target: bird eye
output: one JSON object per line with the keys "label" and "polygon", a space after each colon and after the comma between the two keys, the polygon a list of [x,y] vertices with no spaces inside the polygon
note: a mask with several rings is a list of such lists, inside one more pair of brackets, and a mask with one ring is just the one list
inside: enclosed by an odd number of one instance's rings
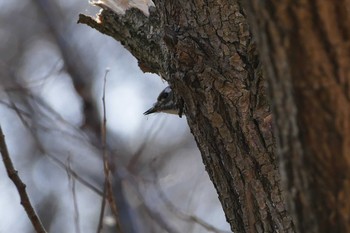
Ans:
{"label": "bird eye", "polygon": [[160,94],[158,98],[158,100],[166,99],[168,97],[169,93],[165,92],[164,92]]}

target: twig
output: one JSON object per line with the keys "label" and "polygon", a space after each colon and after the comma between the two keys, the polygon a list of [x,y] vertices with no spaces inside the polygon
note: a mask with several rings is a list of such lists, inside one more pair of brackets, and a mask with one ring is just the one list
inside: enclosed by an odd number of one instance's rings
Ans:
{"label": "twig", "polygon": [[27,115],[27,113],[25,113],[21,110],[11,101],[11,104],[8,104],[9,107],[14,110],[22,123],[28,130],[32,136],[39,150],[50,159],[57,165],[63,169],[67,170],[68,169],[69,169],[70,174],[82,184],[97,194],[101,196],[103,195],[103,192],[96,187],[80,176],[73,170],[70,168],[67,168],[65,164],[54,156],[46,151],[43,145],[42,145],[33,129],[30,127],[28,122],[24,119],[23,115]]}
{"label": "twig", "polygon": [[100,233],[102,231],[103,225],[103,220],[105,208],[106,200],[106,195],[107,183],[105,182],[104,184],[102,200],[100,213],[98,226],[97,229],[97,233]]}
{"label": "twig", "polygon": [[210,232],[221,233],[230,233],[230,231],[221,230],[203,220],[196,216],[185,213],[179,209],[168,199],[166,195],[162,189],[160,183],[159,185],[159,180],[158,175],[155,168],[153,168],[154,174],[155,175],[154,184],[156,188],[158,195],[163,202],[171,212],[181,219],[188,222],[193,222],[199,225],[204,228],[208,231]]}
{"label": "twig", "polygon": [[109,169],[107,160],[106,147],[106,118],[105,99],[105,93],[106,77],[109,71],[110,70],[106,70],[104,79],[103,94],[102,98],[103,106],[103,122],[101,130],[103,155],[104,174],[105,178],[103,191],[102,200],[99,221],[97,229],[97,233],[101,233],[103,226],[103,219],[105,210],[106,200],[107,190],[107,186],[109,174]]}
{"label": "twig", "polygon": [[61,168],[66,170],[70,175],[84,186],[86,187],[98,195],[102,197],[103,193],[100,189],[96,187],[80,176],[71,168],[66,166],[64,163],[52,155],[48,153],[47,154],[45,150],[44,154],[58,166]]}
{"label": "twig", "polygon": [[166,118],[162,118],[161,121],[154,121],[151,126],[152,131],[151,131],[146,134],[144,139],[142,143],[136,151],[131,157],[131,158],[128,163],[127,168],[128,171],[132,173],[134,173],[135,165],[136,167],[137,162],[142,155],[150,141],[153,141],[155,137],[156,137],[159,130],[160,129],[164,126],[164,119]]}
{"label": "twig", "polygon": [[119,215],[116,203],[114,198],[113,195],[112,187],[110,179],[110,173],[111,173],[110,169],[109,160],[107,155],[106,142],[106,121],[107,123],[106,116],[105,94],[106,82],[107,75],[109,71],[110,70],[106,70],[104,79],[103,94],[102,98],[103,106],[103,122],[101,131],[103,156],[104,171],[105,179],[104,184],[103,197],[102,201],[98,227],[97,229],[97,233],[100,233],[102,229],[103,225],[103,218],[105,209],[106,199],[106,197],[108,201],[116,222],[116,227],[118,232],[122,232],[120,222]]}
{"label": "twig", "polygon": [[5,165],[7,173],[9,177],[15,185],[17,189],[20,196],[21,202],[21,203],[27,214],[33,226],[37,233],[46,233],[46,231],[32,206],[28,196],[25,190],[26,186],[22,181],[18,175],[18,172],[15,170],[7,149],[5,138],[4,134],[3,134],[1,126],[0,127],[0,151],[2,155],[4,165]]}
{"label": "twig", "polygon": [[138,199],[139,199],[146,212],[152,220],[156,223],[165,231],[162,232],[175,233],[179,233],[179,231],[168,223],[166,218],[160,213],[149,206],[141,191],[137,182],[134,178],[133,176],[128,173],[127,172],[128,176],[127,176],[129,183],[133,185],[132,186],[134,189]]}
{"label": "twig", "polygon": [[76,233],[80,233],[79,215],[79,211],[77,199],[76,192],[75,183],[76,185],[75,180],[72,176],[70,172],[71,168],[70,163],[70,157],[68,157],[67,161],[66,170],[68,178],[69,183],[71,187],[73,201],[74,209],[74,217],[75,231]]}

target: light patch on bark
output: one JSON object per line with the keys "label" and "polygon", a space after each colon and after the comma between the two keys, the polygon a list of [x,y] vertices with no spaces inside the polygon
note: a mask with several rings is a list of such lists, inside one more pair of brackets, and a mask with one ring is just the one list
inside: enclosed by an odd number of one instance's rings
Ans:
{"label": "light patch on bark", "polygon": [[96,1],[91,1],[91,4],[98,6],[104,9],[107,8],[120,15],[124,15],[126,11],[127,10],[131,8],[136,8],[143,12],[145,16],[149,17],[149,7],[155,7],[155,6],[152,0],[98,0]]}

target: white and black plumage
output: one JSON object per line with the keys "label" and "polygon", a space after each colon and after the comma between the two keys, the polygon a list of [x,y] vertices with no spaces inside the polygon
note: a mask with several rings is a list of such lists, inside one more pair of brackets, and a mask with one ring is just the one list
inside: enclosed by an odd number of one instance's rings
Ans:
{"label": "white and black plumage", "polygon": [[162,112],[172,114],[176,114],[180,115],[179,110],[179,108],[172,90],[170,86],[168,86],[160,93],[157,99],[157,101],[158,102],[154,103],[153,107],[144,112],[144,115],[149,115],[149,114]]}

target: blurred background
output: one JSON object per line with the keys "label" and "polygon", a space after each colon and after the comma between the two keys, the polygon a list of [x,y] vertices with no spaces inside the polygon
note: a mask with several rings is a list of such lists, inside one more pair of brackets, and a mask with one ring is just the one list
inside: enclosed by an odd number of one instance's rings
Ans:
{"label": "blurred background", "polygon": [[[108,69],[106,88],[107,148],[113,175],[113,190],[119,211],[123,232],[227,232],[229,229],[215,190],[206,172],[199,152],[187,125],[186,119],[174,115],[160,114],[144,116],[144,112],[155,102],[158,94],[168,85],[156,75],[145,74],[138,68],[136,59],[116,41],[86,26],[76,23],[80,13],[94,16],[100,9],[89,5],[88,0],[75,1],[67,0],[0,0],[0,122],[14,166],[25,184],[30,198],[39,216],[49,233],[70,232],[85,233],[96,232],[100,213],[104,178],[101,143],[101,125],[103,114],[102,98],[104,78]],[[0,167],[0,232],[35,232],[20,203],[19,196],[2,163]],[[115,220],[107,204],[104,220],[103,232],[115,232]]]}

